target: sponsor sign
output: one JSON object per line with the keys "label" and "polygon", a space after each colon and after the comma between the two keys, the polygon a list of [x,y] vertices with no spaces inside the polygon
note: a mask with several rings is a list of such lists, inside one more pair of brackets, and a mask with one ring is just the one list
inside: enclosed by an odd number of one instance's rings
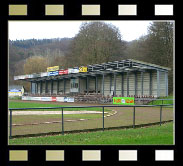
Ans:
{"label": "sponsor sign", "polygon": [[31,100],[40,101],[41,101],[41,97],[32,97]]}
{"label": "sponsor sign", "polygon": [[79,67],[79,72],[87,72],[87,67]]}
{"label": "sponsor sign", "polygon": [[72,98],[68,97],[67,100],[67,102],[74,102],[74,98]]}
{"label": "sponsor sign", "polygon": [[59,102],[64,102],[64,97],[56,97],[56,101]]}
{"label": "sponsor sign", "polygon": [[64,97],[36,97],[26,96],[22,96],[22,100],[26,100],[39,101],[54,101],[57,102],[55,101],[60,102],[74,102],[74,98]]}
{"label": "sponsor sign", "polygon": [[52,101],[52,97],[41,97],[41,101]]}
{"label": "sponsor sign", "polygon": [[68,69],[64,70],[59,70],[59,75],[69,74],[68,73]]}
{"label": "sponsor sign", "polygon": [[64,102],[67,102],[68,101],[67,97],[64,97]]}
{"label": "sponsor sign", "polygon": [[33,97],[27,96],[22,96],[22,100],[31,100],[32,98]]}
{"label": "sponsor sign", "polygon": [[79,69],[77,68],[68,68],[68,72],[69,74],[72,73],[79,73]]}
{"label": "sponsor sign", "polygon": [[51,71],[53,72],[48,72],[48,76],[54,76],[59,74],[59,72],[57,71]]}
{"label": "sponsor sign", "polygon": [[59,66],[52,66],[54,67],[49,67],[47,68],[47,72],[55,71],[59,70]]}
{"label": "sponsor sign", "polygon": [[48,76],[48,72],[42,72],[41,74],[41,78],[42,77]]}
{"label": "sponsor sign", "polygon": [[52,97],[52,101],[56,101],[56,97]]}
{"label": "sponsor sign", "polygon": [[22,93],[19,91],[14,91],[16,92],[10,91],[9,90],[9,94],[8,92],[9,96],[22,96]]}
{"label": "sponsor sign", "polygon": [[134,105],[134,97],[113,97],[113,104],[127,105]]}

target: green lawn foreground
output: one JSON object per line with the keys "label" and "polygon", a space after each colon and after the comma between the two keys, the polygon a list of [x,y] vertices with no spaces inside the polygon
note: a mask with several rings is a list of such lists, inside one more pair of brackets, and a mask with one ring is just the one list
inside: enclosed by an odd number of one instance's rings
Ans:
{"label": "green lawn foreground", "polygon": [[38,137],[26,138],[18,138],[10,139],[9,141],[9,145],[108,145],[106,144],[115,145],[173,145],[173,122],[169,122],[171,123],[166,123],[161,126],[158,125],[149,127],[139,128],[133,129],[109,130],[94,132],[82,133],[70,134],[51,136]]}

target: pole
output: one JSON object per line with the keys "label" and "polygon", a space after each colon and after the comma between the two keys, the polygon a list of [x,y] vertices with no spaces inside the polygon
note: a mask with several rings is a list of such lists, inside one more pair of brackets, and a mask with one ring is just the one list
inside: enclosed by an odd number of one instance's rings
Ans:
{"label": "pole", "polygon": [[9,137],[11,140],[12,136],[12,110],[10,108],[10,130]]}
{"label": "pole", "polygon": [[103,108],[103,132],[104,130],[104,106]]}
{"label": "pole", "polygon": [[160,125],[161,127],[162,119],[162,104],[160,107]]}
{"label": "pole", "polygon": [[62,135],[64,135],[64,124],[63,111],[63,107],[62,109]]}
{"label": "pole", "polygon": [[133,128],[135,128],[135,107],[134,105],[133,116]]}

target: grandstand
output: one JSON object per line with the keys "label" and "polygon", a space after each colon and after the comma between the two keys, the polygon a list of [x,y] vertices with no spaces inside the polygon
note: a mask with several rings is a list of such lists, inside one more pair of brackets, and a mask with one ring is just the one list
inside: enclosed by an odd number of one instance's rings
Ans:
{"label": "grandstand", "polygon": [[47,68],[47,72],[37,73],[26,75],[14,76],[14,80],[20,80],[27,81],[31,83],[31,88],[29,96],[35,97],[64,97],[73,98],[75,102],[84,101],[92,101],[96,103],[102,100],[111,101],[112,97],[116,96],[123,97],[133,96],[137,98],[155,98],[163,96],[168,96],[168,72],[171,68],[164,67],[157,65],[136,60],[130,59],[125,60],[103,63],[65,69],[59,69],[59,66],[56,66]]}

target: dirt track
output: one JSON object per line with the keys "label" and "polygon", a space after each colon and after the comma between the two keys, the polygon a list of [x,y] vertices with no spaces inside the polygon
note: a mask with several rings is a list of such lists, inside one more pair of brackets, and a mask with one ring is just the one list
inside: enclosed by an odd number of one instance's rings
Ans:
{"label": "dirt track", "polygon": [[[125,107],[110,107],[112,108],[107,108],[116,111],[116,112],[117,113],[112,116],[106,117],[105,118],[104,122],[105,128],[112,127],[124,126],[128,126],[133,124],[133,108]],[[68,117],[70,118],[64,117],[64,131],[68,131],[79,130],[87,129],[102,128],[102,115],[101,113],[101,118],[92,119],[83,121],[79,121],[67,122],[68,118],[70,120],[83,119],[82,115],[79,115],[79,117]],[[13,127],[13,135],[32,134],[38,133],[59,132],[63,129],[61,129],[61,124],[59,123],[54,123],[52,124],[43,124],[32,126],[23,126]],[[141,124],[146,124],[150,123],[159,122],[160,120],[160,108],[156,107],[138,107],[137,109],[136,107],[135,118],[135,123],[136,125]],[[34,122],[40,122],[55,121],[59,120],[61,123],[61,118],[59,115],[58,118],[39,117],[39,119],[35,119],[35,115],[31,115],[28,120],[27,118],[29,118],[22,115],[20,116],[21,120],[25,122],[23,123]],[[162,113],[162,121],[171,120],[173,120],[173,112],[172,108],[163,108]],[[76,103],[60,103],[58,102],[54,104],[58,105],[83,106],[91,106],[103,105],[101,104],[92,104],[84,103],[86,104]],[[42,102],[36,101],[36,103],[40,103],[53,104],[55,102]],[[25,102],[31,103],[33,101],[22,101]],[[14,120],[16,120],[15,117]]]}

